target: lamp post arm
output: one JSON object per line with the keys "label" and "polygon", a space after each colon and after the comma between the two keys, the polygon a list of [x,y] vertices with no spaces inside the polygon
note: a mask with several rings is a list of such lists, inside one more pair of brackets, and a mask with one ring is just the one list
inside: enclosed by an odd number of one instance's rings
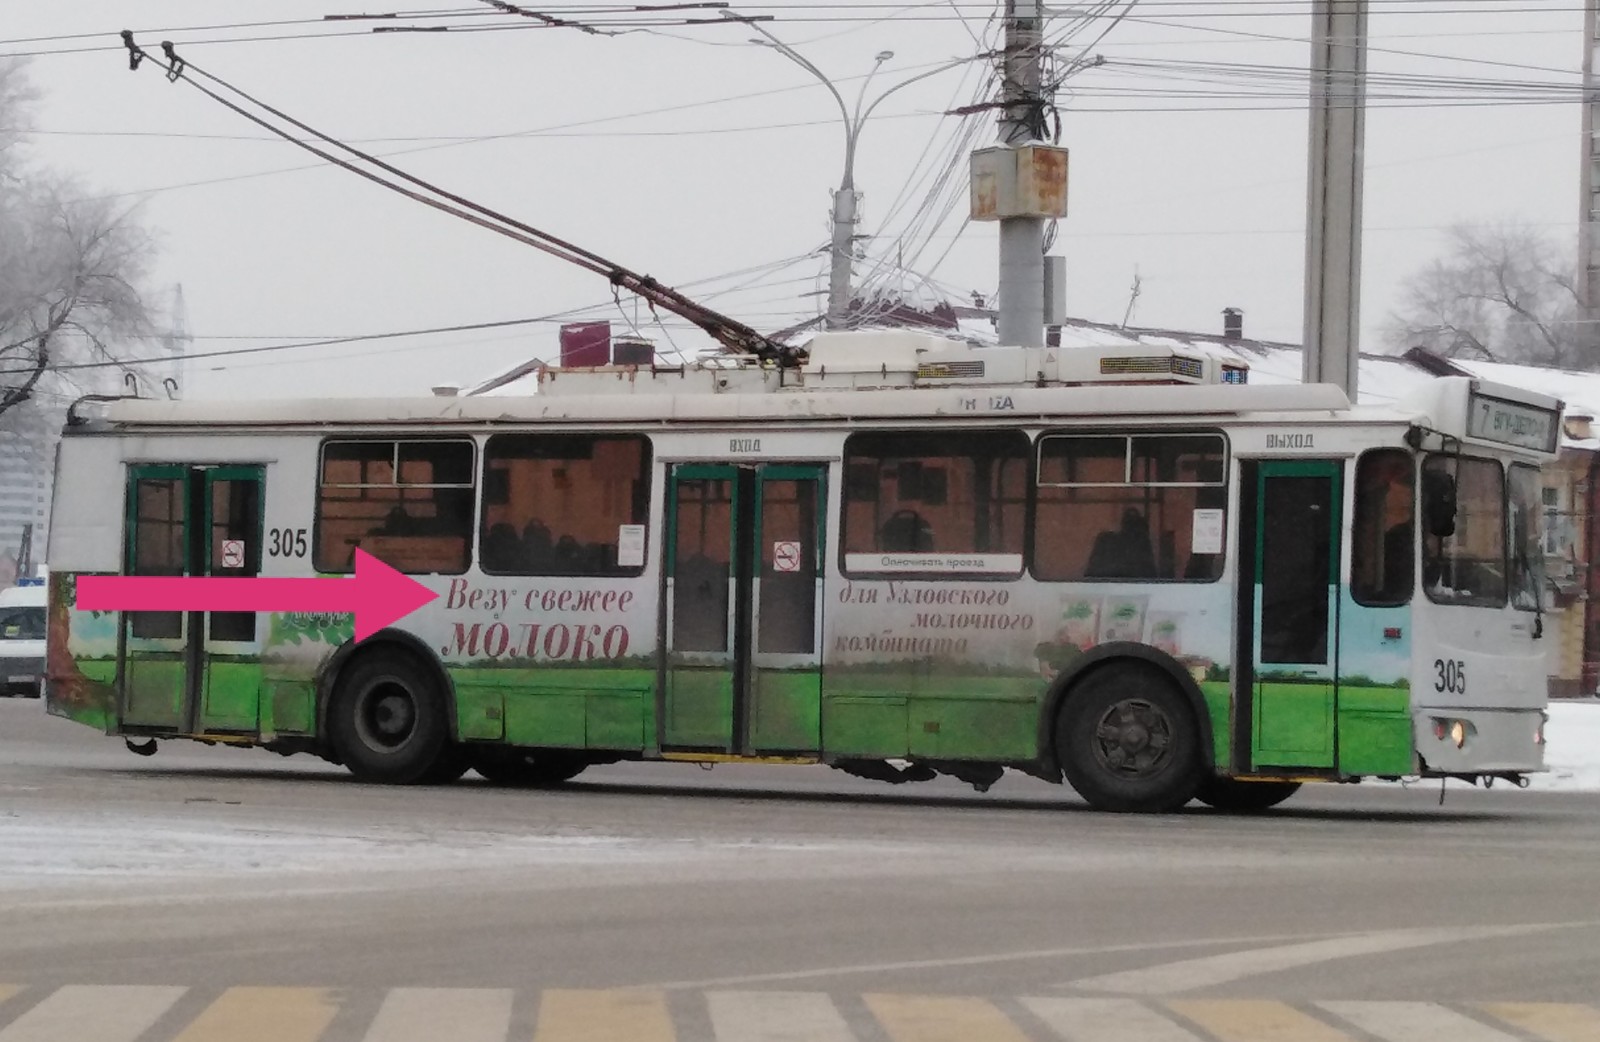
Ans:
{"label": "lamp post arm", "polygon": [[889,88],[871,102],[859,118],[859,123],[864,123],[880,103],[903,88],[966,63],[967,59],[961,59],[934,68],[907,79]]}
{"label": "lamp post arm", "polygon": [[827,88],[838,106],[845,125],[847,153],[850,149],[854,136],[851,129],[851,114],[846,102],[831,80],[814,64],[762,26],[753,22],[747,22],[748,27],[759,33],[768,40],[773,48],[809,72]]}

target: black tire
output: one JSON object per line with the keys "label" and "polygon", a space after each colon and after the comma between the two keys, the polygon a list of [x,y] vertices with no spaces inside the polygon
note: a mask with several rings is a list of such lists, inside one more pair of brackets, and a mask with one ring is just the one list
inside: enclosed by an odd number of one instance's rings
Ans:
{"label": "black tire", "polygon": [[496,747],[477,750],[472,757],[472,768],[492,784],[509,787],[555,787],[575,777],[590,765],[588,760],[580,755],[566,752],[535,751],[505,747]]}
{"label": "black tire", "polygon": [[397,784],[416,784],[447,779],[435,774],[450,757],[449,728],[444,696],[430,668],[414,655],[394,649],[362,654],[340,673],[328,712],[329,732],[334,751],[355,777],[363,781]]}
{"label": "black tire", "polygon": [[1195,794],[1197,800],[1219,811],[1235,813],[1252,813],[1265,811],[1285,801],[1300,789],[1302,783],[1290,781],[1242,781],[1230,778],[1208,777],[1201,782]]}
{"label": "black tire", "polygon": [[417,782],[423,785],[448,785],[458,780],[473,766],[466,753],[459,745],[448,744],[433,764]]}
{"label": "black tire", "polygon": [[1127,664],[1099,667],[1071,689],[1057,719],[1056,754],[1070,785],[1096,809],[1121,812],[1160,813],[1179,809],[1194,796],[1203,766],[1199,728],[1190,704],[1169,678],[1150,667]]}

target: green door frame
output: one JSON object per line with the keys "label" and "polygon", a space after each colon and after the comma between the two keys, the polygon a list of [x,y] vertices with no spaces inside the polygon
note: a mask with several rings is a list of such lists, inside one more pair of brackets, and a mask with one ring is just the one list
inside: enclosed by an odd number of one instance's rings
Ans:
{"label": "green door frame", "polygon": [[[133,634],[134,613],[123,613],[119,633],[117,685],[119,722],[126,728],[183,733],[254,733],[259,729],[258,700],[259,659],[262,633],[249,642],[212,640],[210,613],[181,612],[178,637],[144,638]],[[258,486],[253,529],[246,537],[246,572],[257,575],[263,555],[264,467],[259,465],[161,464],[130,464],[125,485],[124,573],[139,574],[137,484],[147,480],[173,480],[179,483],[181,510],[182,575],[198,577],[212,574],[213,488],[217,481],[254,481]],[[252,688],[225,708],[213,708],[214,695],[242,683]]]}
{"label": "green door frame", "polygon": [[[1249,599],[1252,628],[1249,697],[1251,767],[1258,769],[1299,768],[1333,770],[1337,759],[1337,659],[1342,548],[1343,463],[1337,460],[1265,460],[1257,462],[1254,495],[1252,566],[1248,591],[1240,590]],[[1288,518],[1268,519],[1269,483],[1277,479],[1311,479],[1326,482],[1327,515],[1321,526],[1295,527],[1303,542],[1287,544],[1290,551],[1307,541],[1314,550],[1322,537],[1326,537],[1326,585],[1310,596],[1326,598],[1322,662],[1263,661],[1264,585],[1283,570],[1285,560],[1267,561],[1269,522],[1276,519],[1281,527]],[[1314,568],[1320,564],[1310,556],[1303,563]],[[1274,624],[1283,623],[1284,616],[1274,613]],[[1271,680],[1262,679],[1267,672],[1277,675]]]}
{"label": "green door frame", "polygon": [[[662,599],[665,654],[658,700],[659,746],[666,751],[693,749],[728,754],[813,752],[820,748],[820,680],[828,466],[824,464],[687,464],[669,465]],[[815,577],[813,646],[809,652],[762,652],[759,647],[764,506],[768,481],[814,482],[816,492],[811,571]],[[726,551],[729,564],[728,616],[723,650],[679,652],[673,647],[680,629],[677,618],[679,490],[683,481],[726,481],[731,491]]]}

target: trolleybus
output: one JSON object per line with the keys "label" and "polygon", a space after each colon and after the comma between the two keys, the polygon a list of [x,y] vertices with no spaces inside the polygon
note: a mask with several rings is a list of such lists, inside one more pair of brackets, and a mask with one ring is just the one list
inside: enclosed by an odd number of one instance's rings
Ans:
{"label": "trolleybus", "polygon": [[[886,782],[950,775],[986,789],[1008,768],[1069,785],[1098,809],[1165,812],[1196,798],[1222,809],[1264,809],[1307,782],[1414,776],[1517,780],[1542,769],[1545,693],[1539,535],[1540,465],[1557,451],[1559,401],[1467,378],[1438,378],[1401,405],[1357,409],[1334,387],[1250,385],[1244,364],[1186,350],[980,348],[917,333],[819,336],[799,367],[739,361],[541,370],[536,393],[517,396],[257,402],[120,401],[70,423],[61,444],[49,552],[49,711],[139,743],[178,738],[318,754],[373,782],[442,784],[472,769],[499,783],[556,784],[597,763],[650,760],[819,763]],[[438,593],[429,606],[358,642],[349,615],[284,612],[89,612],[74,605],[80,575],[333,576],[348,574],[361,549]]]}

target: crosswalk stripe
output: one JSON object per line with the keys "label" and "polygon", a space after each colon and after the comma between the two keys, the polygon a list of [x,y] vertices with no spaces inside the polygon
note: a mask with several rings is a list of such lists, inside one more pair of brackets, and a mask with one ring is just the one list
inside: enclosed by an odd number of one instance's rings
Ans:
{"label": "crosswalk stripe", "polygon": [[182,987],[73,985],[60,988],[36,1006],[28,1010],[0,1032],[0,1042],[131,1042],[151,1027],[188,990]]}
{"label": "crosswalk stripe", "polygon": [[444,1038],[454,1042],[504,1042],[509,1033],[515,992],[510,989],[465,989],[397,988],[388,993],[364,1038],[364,1042],[438,1042]]}
{"label": "crosswalk stripe", "polygon": [[1023,998],[1022,1003],[1059,1035],[1070,1042],[1197,1042],[1196,1036],[1138,1000],[1129,999]]}
{"label": "crosswalk stripe", "polygon": [[709,1013],[715,1036],[731,1042],[856,1042],[856,1038],[828,995],[814,992],[714,992],[706,994]]}
{"label": "crosswalk stripe", "polygon": [[534,1042],[673,1042],[675,1035],[663,993],[659,991],[587,990],[548,990],[543,993]]}
{"label": "crosswalk stripe", "polygon": [[1569,1004],[1493,1003],[1480,1007],[1495,1017],[1549,1042],[1594,1042],[1600,1038],[1600,1010],[1587,1005]]}
{"label": "crosswalk stripe", "polygon": [[321,1037],[339,1008],[330,991],[316,988],[267,987],[236,987],[227,990],[180,1033],[172,1042],[314,1042]]}
{"label": "crosswalk stripe", "polygon": [[929,995],[923,996],[872,994],[864,996],[864,1001],[894,1042],[969,1042],[979,1039],[989,1042],[1029,1042],[1007,1015],[984,999]]}
{"label": "crosswalk stripe", "polygon": [[1425,1002],[1381,1002],[1339,1001],[1316,1003],[1321,1008],[1327,1010],[1386,1042],[1516,1042],[1511,1036],[1435,1003]]}
{"label": "crosswalk stripe", "polygon": [[1349,1035],[1284,1003],[1275,1001],[1220,1000],[1184,1000],[1167,1003],[1168,1007],[1199,1024],[1222,1042],[1353,1042]]}

